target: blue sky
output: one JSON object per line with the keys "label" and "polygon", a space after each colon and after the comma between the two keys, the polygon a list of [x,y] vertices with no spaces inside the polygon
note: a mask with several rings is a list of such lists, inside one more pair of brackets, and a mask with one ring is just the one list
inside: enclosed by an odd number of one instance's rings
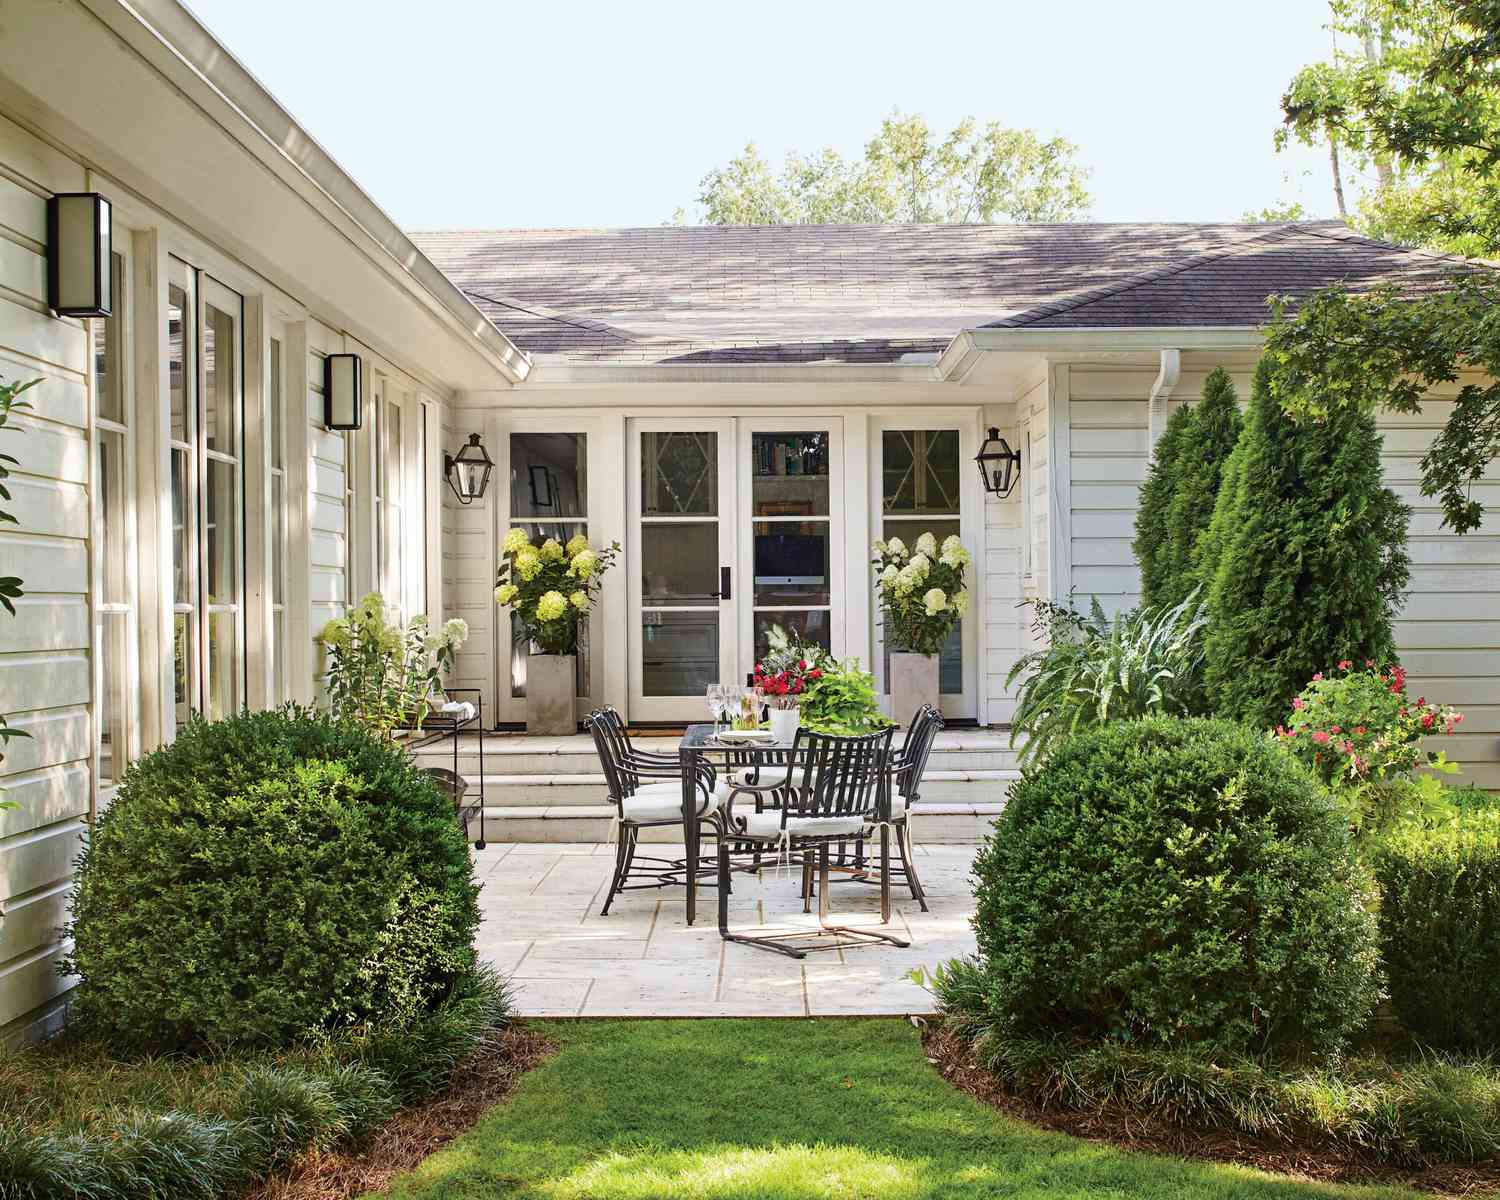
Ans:
{"label": "blue sky", "polygon": [[827,144],[855,156],[891,108],[921,113],[943,130],[967,115],[1072,139],[1091,172],[1094,220],[1225,220],[1274,202],[1298,199],[1316,216],[1333,213],[1325,153],[1301,148],[1278,155],[1272,145],[1281,89],[1299,66],[1328,54],[1325,8],[1318,0],[1262,0],[1254,7],[1213,0],[990,0],[984,3],[696,3],[491,3],[480,0],[254,0],[189,0],[195,12],[394,218],[408,228],[656,225],[694,201],[702,176],[753,140],[776,163],[790,148],[812,152]]}

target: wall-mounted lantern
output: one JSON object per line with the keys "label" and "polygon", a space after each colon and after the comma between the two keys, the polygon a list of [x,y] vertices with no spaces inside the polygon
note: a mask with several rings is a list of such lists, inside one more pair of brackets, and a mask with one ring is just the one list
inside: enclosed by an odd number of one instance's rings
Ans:
{"label": "wall-mounted lantern", "polygon": [[111,263],[112,237],[111,202],[99,193],[56,193],[48,201],[48,285],[49,307],[60,316],[87,317],[110,317],[112,308]]}
{"label": "wall-mounted lantern", "polygon": [[324,426],[330,430],[357,430],[361,428],[362,412],[362,374],[360,356],[350,353],[328,354],[324,360]]}
{"label": "wall-mounted lantern", "polygon": [[989,427],[985,441],[975,459],[986,491],[1002,498],[1007,497],[1014,488],[1019,478],[1020,452],[1012,449],[996,427]]}
{"label": "wall-mounted lantern", "polygon": [[444,455],[445,475],[460,504],[467,505],[483,497],[494,464],[484,447],[480,443],[480,434],[470,433],[468,443],[454,456]]}

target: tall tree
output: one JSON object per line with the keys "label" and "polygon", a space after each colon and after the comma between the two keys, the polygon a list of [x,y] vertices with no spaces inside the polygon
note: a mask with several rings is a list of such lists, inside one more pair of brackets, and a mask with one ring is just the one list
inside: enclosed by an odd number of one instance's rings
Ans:
{"label": "tall tree", "polygon": [[[936,136],[922,116],[896,113],[885,119],[878,134],[866,145],[862,160],[848,161],[830,147],[813,156],[789,153],[778,175],[751,143],[742,154],[705,176],[698,198],[706,224],[945,223],[982,223],[998,221],[1054,222],[1083,217],[1091,200],[1085,186],[1088,171],[1076,162],[1077,147],[1063,138],[1041,139],[1035,132],[965,119],[945,137]],[[677,210],[678,223],[687,220],[684,210]]]}
{"label": "tall tree", "polygon": [[1293,137],[1311,145],[1326,140],[1375,172],[1378,187],[1361,201],[1356,226],[1371,235],[1472,255],[1500,253],[1500,43],[1500,0],[1329,0],[1336,45],[1331,59],[1302,69],[1281,98],[1284,120],[1278,141]]}
{"label": "tall tree", "polygon": [[1140,489],[1135,518],[1136,535],[1133,550],[1140,570],[1143,607],[1156,607],[1171,589],[1168,547],[1170,539],[1168,521],[1177,479],[1180,448],[1188,438],[1197,419],[1193,408],[1185,404],[1172,413],[1153,451],[1147,476]]}
{"label": "tall tree", "polygon": [[1157,556],[1163,561],[1164,585],[1156,602],[1168,606],[1180,604],[1200,583],[1194,569],[1194,552],[1199,538],[1213,517],[1224,468],[1238,441],[1242,425],[1236,390],[1227,370],[1215,368],[1206,378],[1194,421],[1178,448],[1173,490],[1167,513],[1163,542]]}
{"label": "tall tree", "polygon": [[1332,668],[1339,660],[1390,662],[1396,657],[1392,620],[1409,576],[1405,546],[1408,509],[1381,481],[1380,440],[1372,415],[1344,406],[1331,406],[1323,419],[1292,419],[1275,396],[1274,365],[1265,360],[1256,375],[1248,416],[1234,455],[1234,465],[1220,491],[1209,537],[1219,543],[1208,593],[1205,684],[1216,712],[1267,729],[1285,717],[1292,698],[1316,672]]}

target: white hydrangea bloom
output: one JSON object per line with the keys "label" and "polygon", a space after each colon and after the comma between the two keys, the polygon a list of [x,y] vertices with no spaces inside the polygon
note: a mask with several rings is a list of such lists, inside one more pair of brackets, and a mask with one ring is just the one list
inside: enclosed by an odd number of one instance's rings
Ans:
{"label": "white hydrangea bloom", "polygon": [[935,615],[943,611],[947,605],[947,598],[942,589],[932,588],[924,595],[924,604],[926,611],[929,616]]}
{"label": "white hydrangea bloom", "polygon": [[970,598],[967,590],[956,593],[952,598],[951,605],[961,618],[968,612]]}
{"label": "white hydrangea bloom", "polygon": [[915,544],[915,552],[930,559],[936,557],[938,553],[937,543],[933,534],[929,532],[920,535]]}
{"label": "white hydrangea bloom", "polygon": [[891,557],[899,559],[907,556],[908,552],[904,543],[898,538],[893,537],[885,544],[885,553]]}
{"label": "white hydrangea bloom", "polygon": [[908,566],[914,573],[918,580],[924,579],[931,570],[931,560],[925,555],[919,553],[912,558]]}

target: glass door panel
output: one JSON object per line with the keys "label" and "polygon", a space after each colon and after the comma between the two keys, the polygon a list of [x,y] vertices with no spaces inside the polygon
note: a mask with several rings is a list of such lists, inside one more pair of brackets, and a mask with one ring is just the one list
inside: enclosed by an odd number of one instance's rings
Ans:
{"label": "glass door panel", "polygon": [[842,624],[834,619],[843,602],[842,494],[838,486],[842,426],[838,418],[817,418],[807,421],[778,418],[741,419],[741,476],[739,521],[744,522],[744,571],[751,583],[741,602],[741,640],[757,660],[766,652],[768,632],[777,625],[838,655],[844,654]]}
{"label": "glass door panel", "polygon": [[728,420],[651,419],[634,420],[629,436],[632,523],[631,592],[630,716],[635,721],[687,721],[708,719],[704,693],[711,683],[736,681],[744,675],[735,658],[734,523],[725,515],[734,512],[734,425]]}

